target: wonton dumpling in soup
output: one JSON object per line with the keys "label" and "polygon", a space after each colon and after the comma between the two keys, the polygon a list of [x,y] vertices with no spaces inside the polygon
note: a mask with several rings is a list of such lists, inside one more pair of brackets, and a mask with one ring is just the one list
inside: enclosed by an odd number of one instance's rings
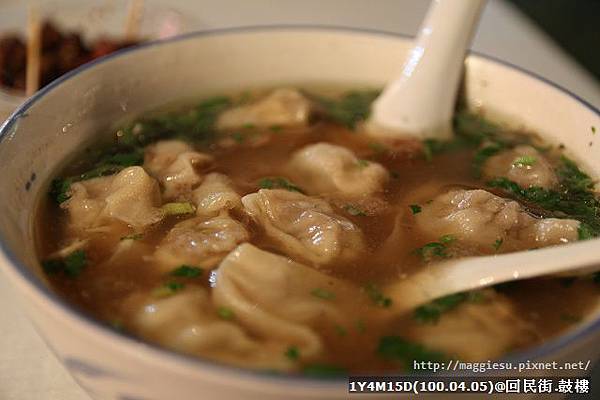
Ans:
{"label": "wonton dumpling in soup", "polygon": [[185,220],[175,225],[160,243],[154,255],[162,270],[168,271],[182,264],[199,265],[206,267],[211,267],[217,264],[227,253],[235,248],[238,244],[249,240],[250,236],[245,226],[229,216],[226,211],[212,218],[196,217]]}
{"label": "wonton dumpling in soup", "polygon": [[324,200],[306,196],[301,193],[278,189],[272,190],[262,189],[257,192],[244,196],[242,202],[246,211],[255,222],[261,226],[267,236],[277,247],[281,251],[293,257],[320,265],[347,263],[357,259],[366,249],[363,234],[357,226],[345,218],[336,214],[328,203]]}
{"label": "wonton dumpling in soup", "polygon": [[481,246],[488,249],[498,240],[502,240],[504,249],[509,249],[513,250],[547,246],[578,240],[578,230],[580,222],[575,220],[551,218],[538,219],[533,217],[522,208],[520,204],[515,201],[502,198],[484,190],[464,190],[460,189],[447,192],[438,196],[429,203],[422,206],[422,211],[415,216],[416,224],[421,231],[430,235],[432,239],[451,234],[460,242]]}
{"label": "wonton dumpling in soup", "polygon": [[242,209],[241,197],[236,191],[233,186],[233,182],[225,175],[218,173],[211,173],[206,175],[202,183],[192,194],[193,200],[197,208],[196,213],[199,215],[206,215],[208,216],[215,215],[224,210]]}
{"label": "wonton dumpling in soup", "polygon": [[[213,290],[215,304],[232,310],[235,317],[246,329],[259,337],[275,341],[282,341],[298,347],[301,358],[308,359],[319,356],[324,350],[321,339],[313,327],[322,322],[333,325],[348,325],[349,315],[345,314],[338,305],[343,303],[358,305],[361,300],[360,291],[351,285],[284,257],[264,251],[250,244],[242,244],[224,259],[217,270],[216,284]],[[330,300],[317,297],[313,294],[315,290],[323,290],[330,294]]]}
{"label": "wonton dumpling in soup", "polygon": [[362,162],[349,150],[343,147],[322,142],[303,147],[294,153],[290,162],[287,167],[289,174],[311,194],[338,194],[348,196],[370,196],[382,192],[384,186],[389,179],[389,175],[386,169],[378,163],[369,161]]}
{"label": "wonton dumpling in soup", "polygon": [[152,178],[140,167],[129,167],[112,176],[95,178],[85,181],[73,183],[70,189],[71,197],[60,206],[68,210],[70,218],[70,227],[77,229],[86,229],[96,227],[107,223],[112,219],[124,222],[135,229],[142,229],[156,223],[162,219],[164,215],[160,208],[161,202],[161,197],[157,182]]}
{"label": "wonton dumpling in soup", "polygon": [[239,366],[264,369],[269,368],[287,370],[293,367],[293,363],[284,356],[285,344],[263,343],[251,337],[234,321],[227,321],[218,317],[217,311],[213,306],[206,289],[195,287],[165,298],[157,298],[150,295],[134,295],[126,302],[125,307],[132,315],[128,318],[130,327],[135,333],[148,340],[163,344],[177,351],[194,354]]}
{"label": "wonton dumpling in soup", "polygon": [[294,89],[282,88],[275,90],[265,97],[248,105],[244,105],[227,110],[220,114],[217,123],[217,127],[222,130],[233,129],[237,129],[247,126],[251,126],[263,128],[267,128],[275,126],[282,127],[291,127],[307,125],[311,111],[311,103],[298,91]]}
{"label": "wonton dumpling in soup", "polygon": [[483,175],[488,179],[502,177],[507,178],[525,188],[536,186],[546,188],[551,188],[556,186],[558,181],[556,175],[551,166],[542,154],[531,146],[525,145],[521,145],[512,149],[503,151],[489,158],[483,166],[482,171]]}
{"label": "wonton dumpling in soup", "polygon": [[416,324],[411,330],[411,335],[429,348],[440,350],[447,354],[460,354],[462,359],[466,361],[473,361],[497,358],[514,348],[535,338],[535,332],[532,325],[519,318],[516,311],[508,299],[492,290],[483,291],[484,300],[476,302],[465,302],[447,313],[435,323]]}
{"label": "wonton dumpling in soup", "polygon": [[203,171],[212,165],[214,159],[212,156],[194,151],[191,147],[183,142],[174,140],[158,142],[147,147],[145,154],[144,167],[154,176],[158,179],[163,188],[163,197],[167,200],[174,200],[186,195],[202,181],[203,177]]}

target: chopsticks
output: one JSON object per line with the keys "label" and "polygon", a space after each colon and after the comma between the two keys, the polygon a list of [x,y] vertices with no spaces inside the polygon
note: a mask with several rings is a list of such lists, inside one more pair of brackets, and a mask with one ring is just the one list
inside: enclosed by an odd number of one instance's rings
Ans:
{"label": "chopsticks", "polygon": [[143,12],[144,4],[144,0],[131,0],[129,4],[126,22],[125,27],[125,40],[130,41],[135,41],[139,35],[140,30],[140,26]]}
{"label": "chopsticks", "polygon": [[41,26],[38,8],[33,5],[29,7],[28,13],[27,34],[27,48],[26,71],[26,95],[29,96],[33,95],[39,88],[40,82],[41,58]]}

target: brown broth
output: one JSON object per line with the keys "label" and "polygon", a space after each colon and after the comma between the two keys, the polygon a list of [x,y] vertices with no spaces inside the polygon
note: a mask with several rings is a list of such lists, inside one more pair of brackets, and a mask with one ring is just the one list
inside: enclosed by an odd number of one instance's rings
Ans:
{"label": "brown broth", "polygon": [[[361,286],[371,282],[381,285],[399,279],[417,269],[427,267],[413,251],[431,240],[413,228],[409,205],[426,200],[445,186],[460,186],[472,188],[485,188],[484,183],[472,177],[471,164],[474,149],[468,148],[439,155],[427,162],[420,156],[419,145],[407,151],[381,151],[364,135],[328,122],[319,122],[304,131],[284,129],[278,132],[245,130],[243,143],[234,143],[230,140],[218,140],[208,148],[217,161],[214,170],[230,176],[242,195],[258,190],[257,182],[265,176],[282,176],[281,172],[292,152],[309,143],[326,142],[342,145],[354,151],[359,158],[381,163],[393,176],[386,188],[383,198],[388,205],[384,207],[374,206],[374,216],[352,216],[345,210],[346,202],[332,201],[336,211],[358,225],[368,239],[369,252],[358,261],[338,272],[326,271]],[[147,293],[165,282],[164,275],[154,271],[142,252],[124,264],[101,264],[110,254],[105,250],[132,232],[125,224],[115,227],[110,235],[99,233],[93,238],[94,245],[87,250],[88,265],[77,279],[56,275],[49,276],[52,285],[65,299],[101,320],[127,328],[129,322],[123,319],[123,302],[134,293]],[[588,280],[580,279],[566,287],[559,279],[536,279],[517,283],[502,291],[522,317],[536,327],[537,339],[524,343],[521,347],[531,346],[555,336],[571,326],[588,313],[598,298],[598,287]],[[404,335],[416,323],[410,315],[388,326],[377,319],[380,311],[366,304],[362,309],[347,311],[356,316],[354,325],[339,328],[321,320],[318,328],[327,348],[327,353],[320,362],[338,365],[354,372],[379,372],[399,369],[397,364],[382,359],[375,354],[379,338],[385,335]],[[44,259],[70,241],[65,228],[67,214],[51,201],[43,200],[40,205],[36,223],[37,243],[40,259]],[[172,226],[183,218],[173,217],[150,229],[139,242],[147,245],[148,252],[152,251]],[[402,240],[395,251],[380,254],[377,250],[392,232],[397,214],[402,227]],[[260,230],[251,226],[253,244],[276,253],[280,251],[267,245]],[[198,285],[209,288],[207,273],[193,282],[185,280],[188,286]],[[69,173],[84,171],[86,163],[83,156],[80,162],[73,163]],[[479,249],[467,249],[468,254],[477,255],[487,252]],[[487,253],[493,253],[491,246]]]}

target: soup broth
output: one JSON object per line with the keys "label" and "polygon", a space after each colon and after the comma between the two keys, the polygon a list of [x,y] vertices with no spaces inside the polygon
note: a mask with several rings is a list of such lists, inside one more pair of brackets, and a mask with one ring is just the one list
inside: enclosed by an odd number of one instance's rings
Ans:
{"label": "soup broth", "polygon": [[579,323],[597,300],[598,287],[594,277],[538,279],[511,283],[473,292],[450,295],[406,313],[395,313],[395,305],[403,300],[393,284],[434,263],[453,258],[528,250],[596,237],[598,229],[598,205],[591,180],[562,154],[562,146],[549,146],[531,133],[513,131],[462,110],[455,117],[456,138],[449,142],[408,139],[385,143],[370,136],[363,123],[376,92],[299,91],[294,89],[274,89],[209,99],[191,107],[148,114],[118,129],[112,142],[96,144],[69,163],[52,183],[49,196],[41,201],[36,224],[37,244],[42,265],[53,287],[69,302],[117,329],[177,351],[243,367],[316,375],[410,371],[413,360],[456,358],[470,361],[492,359],[542,342]]}

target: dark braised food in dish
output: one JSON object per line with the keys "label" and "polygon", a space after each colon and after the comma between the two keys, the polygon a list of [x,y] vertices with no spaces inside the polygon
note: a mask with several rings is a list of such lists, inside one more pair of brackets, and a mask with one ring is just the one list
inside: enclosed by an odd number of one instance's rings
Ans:
{"label": "dark braised food in dish", "polygon": [[[54,24],[46,20],[42,25],[41,32],[41,50],[40,83],[42,87],[71,70],[87,62],[120,49],[134,45],[140,41],[134,41],[104,38],[88,43],[84,41],[81,34],[77,32],[62,31]],[[6,34],[0,37],[0,87],[10,90],[21,91],[25,90],[26,78],[26,67],[27,59],[25,39],[15,34]]]}

